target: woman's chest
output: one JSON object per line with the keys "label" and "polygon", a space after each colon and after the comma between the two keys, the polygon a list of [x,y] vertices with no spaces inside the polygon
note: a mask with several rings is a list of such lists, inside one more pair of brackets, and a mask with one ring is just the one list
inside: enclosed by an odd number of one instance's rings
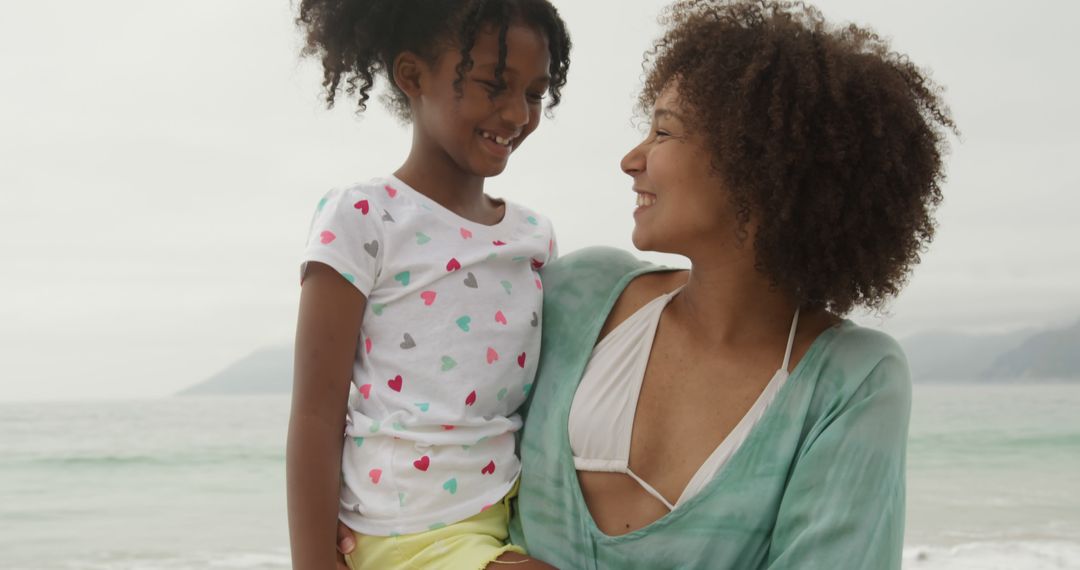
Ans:
{"label": "woman's chest", "polygon": [[687,484],[709,457],[732,433],[754,405],[776,371],[775,364],[731,364],[737,360],[721,355],[711,355],[689,352],[658,336],[644,374],[633,422],[629,460],[630,469],[652,483],[660,492],[674,502]]}

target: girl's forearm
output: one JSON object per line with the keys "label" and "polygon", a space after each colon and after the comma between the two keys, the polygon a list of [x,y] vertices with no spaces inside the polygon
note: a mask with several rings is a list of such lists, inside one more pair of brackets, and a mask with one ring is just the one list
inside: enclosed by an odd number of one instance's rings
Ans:
{"label": "girl's forearm", "polygon": [[288,514],[293,568],[297,570],[328,570],[336,567],[336,546],[335,542],[338,514],[342,440],[342,425],[330,425],[324,419],[303,414],[294,414],[290,420],[287,445],[286,465]]}

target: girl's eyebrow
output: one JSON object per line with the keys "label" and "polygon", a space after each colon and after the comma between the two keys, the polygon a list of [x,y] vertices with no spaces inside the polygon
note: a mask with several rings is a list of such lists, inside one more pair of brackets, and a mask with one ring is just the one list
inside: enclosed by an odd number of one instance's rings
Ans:
{"label": "girl's eyebrow", "polygon": [[[493,73],[498,64],[494,63],[488,63],[486,64],[478,64],[474,65],[474,69],[481,72],[490,71]],[[551,80],[551,76],[545,72],[543,75],[538,76],[531,81],[535,82],[539,82],[543,81],[545,83],[550,84]],[[517,71],[512,68],[508,68],[503,71],[505,75],[513,77],[517,75]]]}

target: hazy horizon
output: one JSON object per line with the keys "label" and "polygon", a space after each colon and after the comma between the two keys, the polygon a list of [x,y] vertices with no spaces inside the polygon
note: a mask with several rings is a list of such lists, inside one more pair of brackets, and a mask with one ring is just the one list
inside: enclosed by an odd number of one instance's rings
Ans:
{"label": "hazy horizon", "polygon": [[[317,62],[299,59],[300,38],[289,2],[195,0],[179,4],[119,0],[102,4],[65,1],[10,6],[0,34],[0,84],[5,92],[0,139],[0,253],[5,261],[0,293],[0,401],[156,398],[205,379],[257,348],[290,342],[295,322],[299,259],[313,206],[327,189],[391,172],[408,151],[409,134],[376,102],[360,120],[346,98],[332,112],[323,108]],[[940,82],[965,138],[953,141],[937,237],[886,318],[858,315],[855,320],[902,337],[926,330],[989,332],[1070,325],[1080,319],[1080,242],[1074,217],[1080,203],[1074,162],[1078,148],[1080,77],[1071,71],[1080,41],[1072,32],[1080,4],[977,2],[823,0],[815,3],[832,22],[869,24]],[[530,205],[553,219],[563,253],[599,244],[631,249],[633,194],[617,162],[641,135],[630,120],[641,75],[641,55],[660,31],[655,18],[668,1],[556,1],[572,32],[576,50],[563,103],[513,159],[507,173],[490,181],[487,193]],[[673,256],[639,254],[646,259],[686,264]]]}

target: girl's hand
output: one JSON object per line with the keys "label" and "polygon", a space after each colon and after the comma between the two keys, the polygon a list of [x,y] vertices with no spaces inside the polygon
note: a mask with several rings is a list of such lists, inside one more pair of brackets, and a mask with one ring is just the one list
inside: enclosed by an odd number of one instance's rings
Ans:
{"label": "girl's hand", "polygon": [[337,570],[349,570],[345,560],[345,556],[353,551],[356,545],[351,529],[339,520],[337,527],[337,547],[338,551]]}

